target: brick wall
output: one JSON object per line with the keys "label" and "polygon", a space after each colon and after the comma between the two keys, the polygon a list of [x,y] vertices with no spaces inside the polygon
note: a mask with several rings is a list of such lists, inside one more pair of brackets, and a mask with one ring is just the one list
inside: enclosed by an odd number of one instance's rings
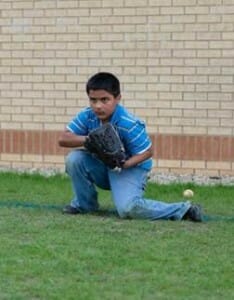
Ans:
{"label": "brick wall", "polygon": [[155,168],[160,171],[220,175],[234,173],[234,0],[99,0],[61,1],[57,0],[23,1],[0,1],[0,3],[0,162],[0,166],[21,167],[63,167],[65,151],[58,148],[56,142],[59,133],[74,114],[88,103],[84,89],[86,81],[96,71],[110,71],[118,76],[122,84],[122,103],[145,120],[155,146]]}

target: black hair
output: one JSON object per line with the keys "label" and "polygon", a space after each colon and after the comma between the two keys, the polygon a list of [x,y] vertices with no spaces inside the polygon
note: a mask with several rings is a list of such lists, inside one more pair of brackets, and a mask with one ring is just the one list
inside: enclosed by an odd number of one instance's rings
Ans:
{"label": "black hair", "polygon": [[88,81],[86,85],[86,91],[88,95],[89,93],[89,91],[92,90],[99,90],[101,89],[106,91],[115,97],[119,96],[120,94],[120,83],[117,77],[114,75],[110,73],[106,72],[99,72],[91,77]]}

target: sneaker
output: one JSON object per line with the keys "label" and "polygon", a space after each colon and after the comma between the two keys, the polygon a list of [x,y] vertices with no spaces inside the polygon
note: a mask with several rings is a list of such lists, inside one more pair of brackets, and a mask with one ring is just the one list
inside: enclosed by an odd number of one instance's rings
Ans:
{"label": "sneaker", "polygon": [[199,205],[193,204],[195,205],[191,205],[191,206],[186,213],[183,218],[184,220],[188,220],[196,222],[202,222],[202,209],[200,205]]}
{"label": "sneaker", "polygon": [[63,211],[62,209],[63,214],[74,214],[72,215],[78,214],[80,213],[79,209],[76,208],[71,206],[72,205],[66,205],[63,209]]}

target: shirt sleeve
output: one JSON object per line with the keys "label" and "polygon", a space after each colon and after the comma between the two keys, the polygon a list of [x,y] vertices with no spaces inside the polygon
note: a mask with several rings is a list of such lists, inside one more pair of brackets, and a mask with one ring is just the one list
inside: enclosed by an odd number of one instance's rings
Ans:
{"label": "shirt sleeve", "polygon": [[79,113],[67,124],[66,128],[73,133],[79,135],[86,135],[88,134],[88,130],[87,126],[88,122],[88,117],[87,112],[88,111],[84,110]]}
{"label": "shirt sleeve", "polygon": [[144,152],[150,148],[152,144],[152,143],[148,134],[147,134],[144,122],[137,120],[128,130],[125,134],[126,147],[128,151],[131,155],[140,154]]}

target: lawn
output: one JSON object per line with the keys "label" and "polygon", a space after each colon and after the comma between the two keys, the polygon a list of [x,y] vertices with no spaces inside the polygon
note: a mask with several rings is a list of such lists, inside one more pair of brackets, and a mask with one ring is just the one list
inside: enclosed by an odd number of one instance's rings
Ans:
{"label": "lawn", "polygon": [[113,206],[109,192],[99,192],[102,211],[98,214],[93,214],[70,216],[61,214],[61,207],[69,203],[72,193],[69,179],[65,176],[58,175],[47,178],[40,175],[32,175],[0,172],[0,232],[1,236],[0,259],[0,300],[20,300],[43,299],[116,300],[188,300],[193,299],[228,300],[234,299],[233,279],[234,275],[234,241],[233,237],[234,222],[226,217],[234,216],[234,186],[199,186],[191,184],[180,184],[162,185],[150,183],[146,191],[146,197],[172,202],[181,200],[184,188],[191,188],[195,191],[194,201],[202,205],[206,215],[214,217],[209,221],[198,223],[179,221],[120,220],[112,211]]}

